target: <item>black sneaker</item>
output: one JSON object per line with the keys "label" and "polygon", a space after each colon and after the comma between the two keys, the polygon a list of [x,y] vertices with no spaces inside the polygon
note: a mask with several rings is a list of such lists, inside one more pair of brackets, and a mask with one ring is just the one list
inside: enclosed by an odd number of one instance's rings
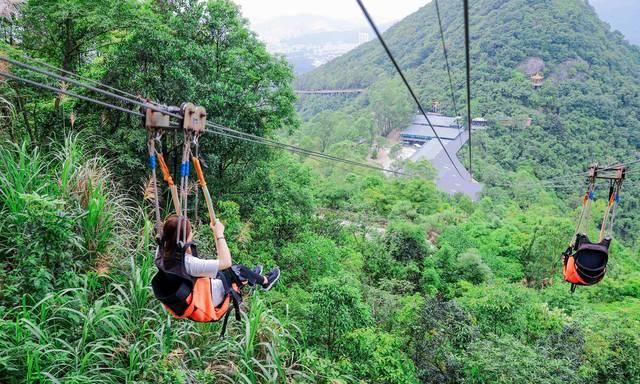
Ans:
{"label": "black sneaker", "polygon": [[263,266],[259,264],[252,269],[252,273],[253,272],[259,275],[262,275],[263,271]]}
{"label": "black sneaker", "polygon": [[262,288],[267,291],[271,289],[275,283],[279,280],[280,276],[280,270],[278,267],[274,267],[265,277],[267,278],[267,282],[266,284],[262,284]]}

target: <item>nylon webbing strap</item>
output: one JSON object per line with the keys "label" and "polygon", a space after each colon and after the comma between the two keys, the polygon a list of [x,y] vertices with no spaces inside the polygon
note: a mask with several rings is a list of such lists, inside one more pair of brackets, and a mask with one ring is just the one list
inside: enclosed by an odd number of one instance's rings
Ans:
{"label": "nylon webbing strap", "polygon": [[204,131],[206,123],[206,110],[202,107],[197,107],[190,103],[186,103],[181,106],[182,111],[184,136],[183,148],[181,165],[180,200],[180,206],[182,211],[178,226],[178,233],[177,240],[178,244],[182,243],[186,243],[187,237],[188,207],[188,195],[191,154],[191,146],[197,146],[199,137]]}
{"label": "nylon webbing strap", "polygon": [[576,226],[575,234],[573,238],[571,244],[572,248],[575,244],[575,237],[581,232],[584,222],[588,223],[589,221],[591,206],[592,201],[595,199],[595,184],[597,173],[597,165],[591,165],[589,172],[588,185],[587,190],[583,198],[582,206],[582,210],[578,222]]}
{"label": "nylon webbing strap", "polygon": [[[144,108],[144,125],[148,132],[148,139],[147,146],[151,171],[151,186],[153,195],[156,224],[155,225],[156,232],[161,238],[162,220],[160,209],[157,175],[157,166],[159,162],[164,179],[170,187],[173,204],[179,218],[176,241],[179,246],[187,242],[188,203],[189,181],[191,154],[192,144],[198,151],[198,139],[204,131],[206,124],[206,110],[202,107],[197,107],[190,103],[184,103],[181,108],[173,107],[164,107],[163,111],[158,111],[150,107]],[[179,194],[163,155],[161,139],[163,129],[171,127],[170,116],[174,116],[177,111],[181,113],[184,136],[182,155],[180,166],[180,189]],[[155,147],[158,142],[158,148]]]}
{"label": "nylon webbing strap", "polygon": [[[200,223],[199,212],[199,191],[198,189],[199,183],[195,183],[194,186],[194,216],[198,224]],[[194,137],[195,145],[195,147],[194,156],[191,158],[196,157],[196,159],[199,155],[199,145],[198,141],[199,137]]]}
{"label": "nylon webbing strap", "polygon": [[181,213],[179,197],[176,185],[172,177],[163,155],[162,151],[158,151],[156,148],[156,153],[159,166],[163,175],[164,180],[169,186],[174,207],[176,215],[180,215]]}
{"label": "nylon webbing strap", "polygon": [[157,154],[156,142],[161,149],[161,140],[163,129],[170,127],[170,116],[153,108],[149,105],[149,107],[143,109],[144,114],[143,124],[148,133],[148,140],[147,145],[148,149],[149,163],[151,170],[151,178],[152,198],[154,206],[155,218],[155,228],[157,240],[162,237],[162,221],[158,188],[157,171],[158,160],[160,157],[161,170],[163,165],[166,166],[162,157]]}
{"label": "nylon webbing strap", "polygon": [[202,189],[208,211],[211,224],[215,224],[217,218],[216,217],[210,193],[207,186],[204,176],[200,161],[196,156],[192,156],[192,160],[196,173],[198,177],[198,182]]}
{"label": "nylon webbing strap", "polygon": [[615,220],[615,216],[620,199],[620,195],[622,186],[622,180],[621,180],[617,183],[617,187],[614,191],[613,202],[613,206],[611,212],[611,217],[610,222],[609,233],[612,233],[613,231],[614,224]]}
{"label": "nylon webbing strap", "polygon": [[189,159],[191,148],[192,132],[188,130],[184,130],[184,139],[182,156],[180,168],[180,202],[181,210],[180,219],[178,225],[178,231],[177,242],[182,244],[186,243],[187,235],[188,205],[188,183],[190,168],[189,163]]}
{"label": "nylon webbing strap", "polygon": [[604,239],[605,235],[611,235],[613,231],[614,222],[615,218],[615,214],[618,203],[620,199],[620,192],[622,184],[623,179],[621,178],[619,179],[611,180],[610,185],[610,190],[609,197],[606,210],[603,219],[600,232],[600,242]]}
{"label": "nylon webbing strap", "polygon": [[[616,209],[620,200],[620,194],[626,171],[624,166],[619,166],[615,168],[606,167],[599,169],[597,164],[592,164],[589,169],[588,182],[588,187],[583,199],[583,207],[576,228],[575,234],[584,233],[588,235],[588,225],[583,229],[584,223],[589,223],[589,218],[592,202],[595,198],[596,179],[602,179],[609,180],[609,190],[606,207],[600,228],[599,237],[600,242],[608,235],[613,233]],[[570,246],[575,246],[575,235]],[[610,174],[611,171],[615,171],[615,175]]]}
{"label": "nylon webbing strap", "polygon": [[155,218],[156,219],[155,228],[156,235],[160,238],[162,235],[162,220],[160,211],[160,207],[158,189],[157,176],[156,172],[157,162],[155,146],[156,134],[155,130],[150,130],[149,135],[148,144],[147,142],[149,157],[149,164],[151,171],[151,182],[150,180],[153,195],[152,198],[154,206]]}

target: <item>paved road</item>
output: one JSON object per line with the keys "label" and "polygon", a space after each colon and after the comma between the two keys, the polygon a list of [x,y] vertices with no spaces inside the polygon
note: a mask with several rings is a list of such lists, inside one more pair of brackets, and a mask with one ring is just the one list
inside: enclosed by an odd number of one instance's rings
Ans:
{"label": "paved road", "polygon": [[[447,193],[452,195],[458,192],[465,194],[474,201],[478,200],[483,185],[472,179],[469,173],[457,157],[456,154],[468,139],[468,132],[464,131],[460,137],[445,144],[448,152],[451,155],[456,166],[460,171],[462,178],[457,172],[451,163],[444,151],[440,149],[439,153],[434,157],[420,150],[411,158],[414,160],[429,159],[438,173],[436,179],[436,183],[439,189]],[[427,147],[429,143],[422,146]]]}

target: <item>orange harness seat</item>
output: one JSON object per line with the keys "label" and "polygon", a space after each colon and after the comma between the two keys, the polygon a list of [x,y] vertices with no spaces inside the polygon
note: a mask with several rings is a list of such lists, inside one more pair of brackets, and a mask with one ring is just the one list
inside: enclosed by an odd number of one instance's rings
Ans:
{"label": "orange harness seat", "polygon": [[177,262],[170,265],[164,265],[161,257],[157,257],[156,264],[159,270],[153,278],[151,284],[155,296],[176,319],[188,319],[198,322],[212,322],[224,320],[221,336],[225,334],[228,318],[233,308],[236,310],[235,318],[240,321],[240,312],[239,307],[242,301],[240,288],[245,284],[241,279],[231,268],[217,273],[216,279],[222,280],[224,291],[224,298],[222,303],[217,307],[213,305],[211,278],[207,277],[193,278],[184,271],[183,262],[184,250],[187,246],[191,246],[195,257],[198,253],[194,244],[189,244],[177,252],[176,257]]}
{"label": "orange harness seat", "polygon": [[[213,322],[221,320],[228,313],[233,298],[231,293],[227,292],[223,301],[218,307],[214,307],[211,288],[211,279],[207,277],[202,277],[195,280],[192,292],[183,300],[186,307],[183,312],[178,312],[182,306],[175,306],[175,303],[163,303],[166,308],[175,318],[182,319],[189,319],[198,322]],[[237,293],[241,294],[237,284],[232,283],[231,289]]]}

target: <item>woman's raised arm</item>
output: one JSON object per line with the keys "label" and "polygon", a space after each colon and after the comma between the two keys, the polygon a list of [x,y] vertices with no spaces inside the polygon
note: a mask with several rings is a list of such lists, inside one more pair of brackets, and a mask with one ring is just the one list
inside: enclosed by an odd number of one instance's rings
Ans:
{"label": "woman's raised arm", "polygon": [[232,260],[231,255],[224,236],[224,232],[225,226],[218,220],[216,220],[215,224],[210,222],[210,226],[214,234],[219,265],[219,270],[224,270],[230,268],[232,265]]}

